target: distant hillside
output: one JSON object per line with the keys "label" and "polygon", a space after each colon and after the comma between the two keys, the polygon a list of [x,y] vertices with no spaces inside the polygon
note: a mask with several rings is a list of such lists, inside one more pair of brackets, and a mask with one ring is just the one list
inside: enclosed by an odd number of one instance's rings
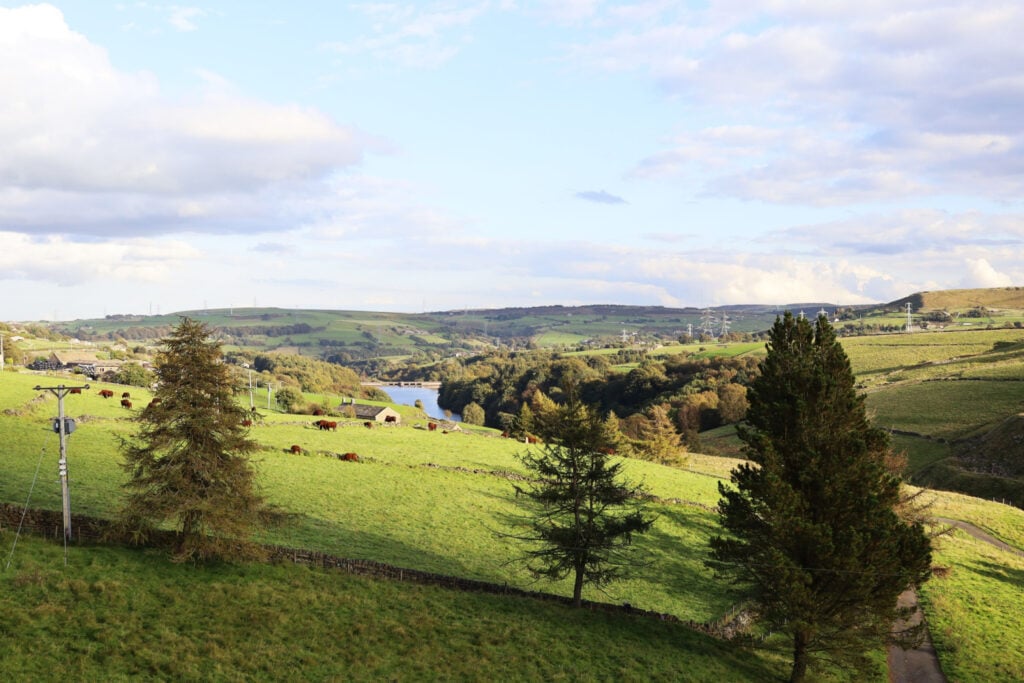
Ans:
{"label": "distant hillside", "polygon": [[183,314],[200,320],[213,327],[226,349],[252,353],[281,352],[314,357],[350,367],[370,376],[386,366],[414,364],[420,366],[447,359],[500,349],[515,350],[534,348],[568,351],[616,347],[643,348],[672,345],[686,338],[737,342],[765,331],[785,309],[812,317],[822,310],[839,320],[838,331],[845,336],[903,331],[906,320],[903,310],[908,301],[921,320],[914,325],[943,324],[1000,326],[1024,324],[1024,288],[1000,288],[918,293],[886,304],[846,306],[819,302],[792,303],[783,305],[739,304],[709,308],[617,305],[547,306],[424,312],[419,314],[365,311],[262,308],[209,309],[162,315],[109,314],[106,318],[53,323],[49,327],[66,336],[100,344],[120,343],[129,348],[151,346],[168,334]]}
{"label": "distant hillside", "polygon": [[911,303],[913,309],[960,311],[978,307],[1001,309],[1024,309],[1024,287],[1004,287],[1006,288],[962,289],[919,292],[887,304],[895,308],[904,308],[907,303]]}

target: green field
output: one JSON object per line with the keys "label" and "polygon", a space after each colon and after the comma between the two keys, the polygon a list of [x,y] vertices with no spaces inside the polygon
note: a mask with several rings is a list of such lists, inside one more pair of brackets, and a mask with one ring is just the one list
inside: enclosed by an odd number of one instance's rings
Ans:
{"label": "green field", "polygon": [[[564,606],[518,598],[446,590],[292,566],[224,565],[200,568],[169,564],[163,554],[90,546],[69,548],[66,567],[61,547],[36,539],[21,537],[10,567],[0,575],[0,627],[5,680],[57,681],[144,680],[335,680],[360,681],[489,680],[626,680],[760,681],[781,676],[785,666],[779,658],[768,658],[734,648],[676,624],[619,614],[569,610]],[[14,533],[0,531],[0,546],[10,549]]]}
{"label": "green field", "polygon": [[[414,409],[400,407],[407,421],[400,427],[366,429],[359,424],[326,433],[312,427],[312,418],[271,412],[250,431],[263,448],[257,455],[261,484],[269,500],[292,515],[289,524],[265,532],[264,541],[429,571],[567,595],[569,584],[535,583],[514,560],[521,550],[506,535],[520,510],[504,472],[523,472],[515,454],[527,446],[500,438],[489,430],[445,434],[422,429]],[[176,600],[160,633],[183,632],[174,642],[187,654],[176,660],[161,659],[152,642],[134,641],[137,658],[115,648],[116,637],[135,638],[131,624],[118,631],[108,624],[137,590],[128,578],[112,578],[105,572],[126,572],[142,581],[159,558],[108,549],[76,548],[72,559],[92,571],[77,583],[45,561],[20,565],[18,579],[36,609],[56,621],[40,621],[39,633],[55,630],[69,603],[39,586],[53,582],[103,613],[84,621],[91,649],[66,661],[70,677],[87,678],[106,667],[125,676],[269,677],[272,665],[226,640],[213,649],[177,621],[193,619]],[[681,502],[651,506],[658,519],[652,532],[637,539],[637,549],[649,563],[630,580],[584,594],[590,600],[632,605],[699,621],[716,620],[728,611],[733,599],[703,565],[708,537],[717,531],[717,516],[705,508],[717,502],[717,486],[737,461],[694,454],[684,470],[629,460],[625,471],[660,497]],[[439,677],[465,678],[464,660],[499,677],[549,678],[550,667],[565,666],[580,654],[569,647],[526,661],[512,657],[509,670],[496,662],[510,657],[488,630],[455,624],[454,631],[427,631],[478,648],[486,663],[459,652],[443,660],[412,633],[415,615],[432,610],[481,609],[494,632],[502,635],[550,606],[517,607],[517,601],[465,597],[471,607],[410,606],[386,619],[401,657],[389,649],[390,637],[364,642],[365,663],[352,666],[353,678],[416,677],[418,671],[437,670]],[[57,440],[48,423],[57,406],[52,396],[37,401],[33,385],[71,381],[7,372],[0,375],[0,426],[9,450],[0,467],[0,501],[23,505],[35,479],[31,506],[59,510],[60,496],[56,475]],[[78,514],[113,516],[121,501],[118,437],[131,433],[130,411],[99,397],[97,384],[81,395],[67,397],[66,413],[79,418],[79,426],[68,442],[73,511]],[[306,582],[349,582],[300,569],[294,577],[277,568],[223,568],[235,583],[205,574],[188,591],[218,590],[257,602],[250,613],[262,623],[269,621],[268,652],[282,653],[290,647],[285,633],[302,620],[298,615],[283,616],[279,598],[265,585],[296,585],[295,604],[308,604],[305,595],[326,589]],[[644,654],[612,649],[576,678],[678,679],[678,661],[716,659],[715,648],[697,636],[669,636],[684,651],[668,657],[662,643],[652,644]],[[1015,563],[997,554],[988,573],[972,570],[974,560],[951,551],[936,560],[973,579],[961,589],[956,582],[926,585],[930,619],[939,624],[960,620],[961,590],[989,590],[987,582],[1017,576]],[[1024,547],[1024,511],[944,492],[936,495],[936,514],[970,521],[1019,546]],[[986,659],[1000,657],[1009,673],[1024,666],[1021,648],[1007,654],[1005,637],[980,637],[971,647],[944,644],[940,652],[952,670],[967,672],[960,680],[988,680],[978,675]],[[752,659],[738,654],[721,669],[709,668],[706,680],[758,680],[768,671],[778,672],[785,655],[762,653]],[[56,650],[60,643],[43,639],[37,647],[20,641],[17,665],[29,677],[39,653]],[[378,599],[428,601],[430,590],[384,587]],[[177,578],[160,576],[156,602],[183,588],[188,569],[174,568]],[[1015,613],[1019,590],[991,590],[991,608]],[[332,629],[366,629],[360,607],[329,622]],[[603,617],[594,628],[630,643],[629,626],[610,626]],[[559,637],[542,630],[522,636],[532,643]],[[332,456],[347,451],[358,452],[362,462],[345,463]],[[324,597],[324,605],[353,604],[342,590],[337,597]],[[948,429],[959,417],[944,415],[935,430]],[[144,391],[131,388],[137,406],[149,398]],[[59,555],[55,549],[33,551],[32,558]],[[139,598],[138,611],[149,616],[155,609]],[[15,609],[8,618],[18,624],[29,617]],[[303,447],[303,456],[284,452],[293,444]],[[305,650],[315,659],[319,640]],[[338,671],[324,664],[324,677]],[[511,626],[491,612],[509,616]],[[649,667],[650,678],[635,673]],[[971,628],[987,629],[982,620]]]}

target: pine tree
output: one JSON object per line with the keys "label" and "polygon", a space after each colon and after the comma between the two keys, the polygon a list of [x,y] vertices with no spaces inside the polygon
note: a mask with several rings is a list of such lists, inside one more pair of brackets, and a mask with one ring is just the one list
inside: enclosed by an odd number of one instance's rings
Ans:
{"label": "pine tree", "polygon": [[125,487],[129,492],[121,516],[123,524],[141,539],[159,523],[172,519],[178,531],[172,558],[179,561],[258,556],[257,547],[249,541],[266,509],[256,486],[255,471],[247,455],[257,449],[257,444],[248,438],[243,422],[248,413],[234,400],[229,366],[222,363],[219,343],[209,340],[209,330],[202,324],[184,317],[167,339],[155,362],[158,383],[153,401],[137,416],[138,433],[122,443],[125,461],[123,466],[130,478]]}
{"label": "pine tree", "polygon": [[620,577],[630,563],[629,552],[633,535],[645,532],[653,525],[653,519],[645,516],[638,498],[643,489],[620,479],[622,463],[613,461],[611,455],[616,437],[603,419],[580,402],[574,386],[565,390],[566,402],[537,420],[536,426],[545,442],[539,454],[528,451],[519,457],[536,481],[524,491],[533,505],[533,513],[527,522],[528,530],[520,539],[530,542],[533,547],[526,553],[527,567],[537,577],[559,580],[571,575],[574,579],[573,605],[582,605],[582,588],[588,584],[603,586]]}
{"label": "pine tree", "polygon": [[863,666],[865,652],[889,642],[912,645],[918,632],[892,633],[893,623],[904,613],[896,606],[899,593],[928,579],[931,555],[930,542],[921,524],[902,521],[893,509],[900,503],[900,480],[885,467],[889,446],[887,433],[870,425],[848,360],[826,318],[820,316],[816,325],[787,313],[773,325],[760,376],[751,384],[747,425],[738,430],[751,463],[741,465],[731,473],[732,488],[721,484],[720,518],[727,535],[712,538],[710,566],[733,578],[744,588],[763,624],[792,638],[792,681],[803,680],[813,656],[821,655],[844,665]]}

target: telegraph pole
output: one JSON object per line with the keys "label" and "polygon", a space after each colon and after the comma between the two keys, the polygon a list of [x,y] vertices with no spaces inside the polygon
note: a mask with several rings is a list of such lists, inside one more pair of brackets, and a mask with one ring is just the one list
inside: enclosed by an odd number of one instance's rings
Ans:
{"label": "telegraph pole", "polygon": [[59,450],[60,454],[58,465],[62,491],[62,506],[65,543],[71,539],[71,515],[67,460],[66,438],[75,428],[74,421],[65,417],[64,406],[64,397],[73,390],[89,389],[90,384],[74,387],[69,387],[62,384],[55,387],[44,387],[37,385],[34,390],[39,391],[46,390],[58,397],[58,417],[55,421],[53,427],[59,436]]}

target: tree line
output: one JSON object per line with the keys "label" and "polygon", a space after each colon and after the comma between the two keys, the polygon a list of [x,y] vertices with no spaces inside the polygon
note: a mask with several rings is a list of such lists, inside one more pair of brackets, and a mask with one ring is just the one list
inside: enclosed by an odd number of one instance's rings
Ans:
{"label": "tree line", "polygon": [[429,378],[442,380],[438,401],[441,407],[462,415],[465,421],[489,426],[518,435],[528,432],[532,417],[549,409],[566,383],[572,383],[582,401],[606,416],[613,415],[626,439],[649,441],[652,434],[660,434],[675,441],[695,451],[700,445],[699,432],[742,420],[747,407],[746,388],[759,372],[755,358],[722,358],[694,359],[683,354],[660,359],[644,358],[637,367],[624,373],[614,368],[606,355],[564,356],[558,353],[534,352],[498,352],[461,359],[450,359],[434,366]]}

